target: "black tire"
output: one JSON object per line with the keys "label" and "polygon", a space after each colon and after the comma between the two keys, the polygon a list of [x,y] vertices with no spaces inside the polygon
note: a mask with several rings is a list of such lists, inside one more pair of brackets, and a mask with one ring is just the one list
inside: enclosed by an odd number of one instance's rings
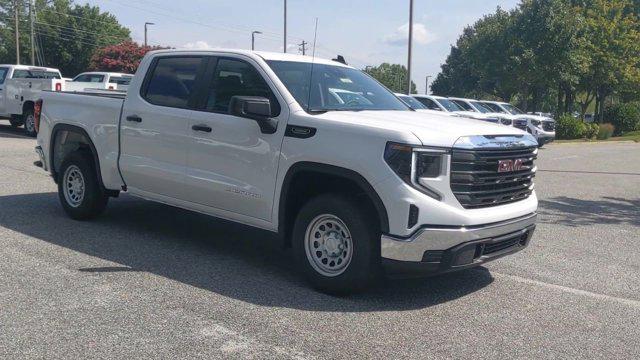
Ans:
{"label": "black tire", "polygon": [[[360,206],[357,201],[343,195],[331,194],[324,194],[309,200],[300,210],[296,218],[292,234],[292,246],[295,259],[299,269],[310,283],[317,289],[326,293],[338,295],[362,291],[369,287],[380,274],[380,233],[377,220],[366,207]],[[305,245],[307,230],[312,228],[315,219],[325,214],[337,217],[347,228],[351,235],[352,253],[350,261],[341,273],[331,276],[324,275],[313,267],[313,260],[309,259]],[[315,253],[317,249],[310,252]]]}
{"label": "black tire", "polygon": [[20,117],[16,115],[12,115],[9,121],[11,126],[15,128],[16,128],[23,125],[24,123],[21,117]]}
{"label": "black tire", "polygon": [[[58,177],[58,195],[63,208],[69,217],[76,220],[86,220],[94,218],[101,214],[105,209],[109,198],[105,193],[98,181],[94,163],[91,155],[88,151],[78,150],[68,155],[62,163]],[[70,194],[64,195],[70,185],[65,186],[65,182],[72,178],[75,170],[81,174],[83,187],[82,196],[77,196],[72,199]],[[79,200],[73,204],[73,199]]]}
{"label": "black tire", "polygon": [[27,109],[24,113],[23,118],[25,131],[27,135],[31,137],[35,137],[37,136],[37,132],[35,128],[35,120],[34,113],[33,109]]}

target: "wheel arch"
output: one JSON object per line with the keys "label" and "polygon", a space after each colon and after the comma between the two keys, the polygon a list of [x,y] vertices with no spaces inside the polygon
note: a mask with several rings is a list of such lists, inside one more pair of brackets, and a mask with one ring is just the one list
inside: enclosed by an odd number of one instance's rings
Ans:
{"label": "wheel arch", "polygon": [[59,161],[56,163],[56,148],[58,136],[70,136],[67,134],[75,134],[77,137],[76,142],[77,146],[75,148],[61,149],[65,154],[80,149],[86,149],[90,152],[94,162],[97,179],[99,184],[102,189],[106,190],[102,180],[100,165],[98,154],[94,144],[86,130],[79,126],[67,124],[57,124],[52,128],[49,147],[49,157],[51,164],[51,172],[54,179],[57,183],[58,175],[58,168],[64,159],[64,156],[59,156]]}
{"label": "wheel arch", "polygon": [[[318,184],[322,184],[319,189],[307,190],[306,194],[318,195],[329,192],[342,192],[357,196],[362,194],[370,204],[379,222],[381,233],[389,233],[389,221],[386,207],[373,187],[361,174],[349,169],[337,166],[313,162],[299,162],[292,165],[285,176],[281,188],[278,209],[278,233],[286,245],[290,245],[290,236],[297,211],[307,198],[296,201],[296,194],[301,181],[312,179]],[[331,189],[331,184],[349,185],[344,189]],[[360,194],[349,192],[350,191],[360,191]]]}

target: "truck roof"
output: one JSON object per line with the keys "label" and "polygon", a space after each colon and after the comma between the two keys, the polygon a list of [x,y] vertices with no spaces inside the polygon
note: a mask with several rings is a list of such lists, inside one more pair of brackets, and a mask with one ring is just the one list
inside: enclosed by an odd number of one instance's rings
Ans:
{"label": "truck roof", "polygon": [[179,49],[165,49],[163,50],[158,50],[150,52],[150,54],[165,54],[163,53],[172,54],[178,53],[201,54],[208,54],[212,55],[219,54],[239,54],[251,57],[259,57],[267,61],[271,60],[276,61],[286,61],[321,64],[348,67],[352,67],[339,62],[323,58],[304,55],[285,53],[259,51],[255,51],[239,49],[221,49],[201,50]]}
{"label": "truck roof", "polygon": [[60,72],[59,69],[55,68],[51,68],[38,66],[25,65],[11,64],[0,64],[1,67],[10,67],[15,69],[24,70],[36,70],[54,72]]}

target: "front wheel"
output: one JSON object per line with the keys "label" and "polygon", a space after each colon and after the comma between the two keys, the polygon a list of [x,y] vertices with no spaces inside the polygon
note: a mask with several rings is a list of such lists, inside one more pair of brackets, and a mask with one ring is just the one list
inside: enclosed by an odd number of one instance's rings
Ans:
{"label": "front wheel", "polygon": [[58,192],[60,201],[66,213],[72,218],[78,220],[85,220],[93,218],[102,213],[106,207],[108,201],[108,197],[99,184],[94,164],[90,154],[85,151],[77,151],[70,154],[63,162],[60,170],[58,182]]}
{"label": "front wheel", "polygon": [[321,291],[333,294],[343,294],[366,289],[379,274],[380,254],[380,235],[376,221],[369,213],[365,207],[359,205],[356,201],[340,195],[327,194],[311,199],[299,212],[294,226],[292,243],[294,255],[301,271],[313,286]]}
{"label": "front wheel", "polygon": [[24,126],[26,134],[31,137],[35,137],[37,136],[37,132],[35,126],[35,117],[33,109],[29,109],[25,111],[24,118]]}

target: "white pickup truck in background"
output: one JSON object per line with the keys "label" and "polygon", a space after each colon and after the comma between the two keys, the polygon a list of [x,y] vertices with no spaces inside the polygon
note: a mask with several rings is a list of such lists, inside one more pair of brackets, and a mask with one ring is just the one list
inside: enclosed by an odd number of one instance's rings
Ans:
{"label": "white pickup truck in background", "polygon": [[65,91],[76,91],[83,92],[91,89],[106,90],[115,90],[126,91],[133,77],[131,74],[108,72],[86,72],[78,75],[70,81],[67,81],[65,85]]}
{"label": "white pickup truck in background", "polygon": [[514,117],[514,121],[513,126],[530,133],[537,139],[540,147],[555,140],[555,130],[556,124],[554,119],[548,116],[544,116],[526,113],[510,103],[495,101],[482,101],[483,105],[490,107],[493,111],[509,115]]}
{"label": "white pickup truck in background", "polygon": [[31,136],[36,136],[36,131],[34,121],[34,109],[36,101],[40,97],[40,93],[44,90],[53,91],[60,91],[64,90],[64,81],[58,69],[23,65],[2,64],[0,67],[0,117],[4,118],[8,118],[12,126],[16,127],[24,125],[26,133]]}
{"label": "white pickup truck in background", "polygon": [[414,111],[387,89],[361,71],[338,62],[299,55],[232,50],[189,51],[159,50],[145,55],[127,93],[97,93],[43,92],[36,120],[39,131],[36,150],[42,166],[58,184],[58,195],[64,211],[74,219],[92,219],[104,210],[110,197],[116,197],[123,191],[136,196],[279,233],[285,245],[290,246],[301,273],[317,288],[335,294],[366,288],[383,269],[392,274],[436,274],[473,267],[526,248],[535,229],[537,202],[533,181],[536,171],[537,141],[529,134],[514,128],[463,118]]}

